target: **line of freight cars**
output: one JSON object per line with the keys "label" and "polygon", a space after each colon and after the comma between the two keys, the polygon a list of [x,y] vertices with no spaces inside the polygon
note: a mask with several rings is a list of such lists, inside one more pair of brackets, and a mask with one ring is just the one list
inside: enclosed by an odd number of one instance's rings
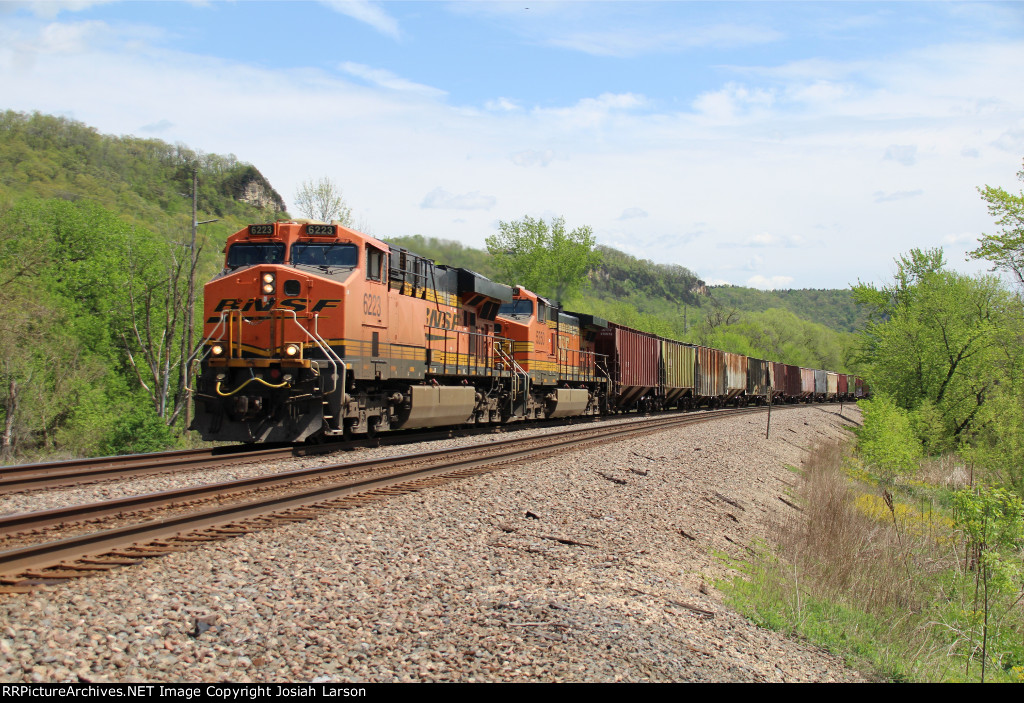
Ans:
{"label": "line of freight cars", "polygon": [[864,381],[852,375],[812,369],[759,359],[708,347],[683,343],[609,322],[596,336],[595,351],[606,358],[614,390],[608,406],[618,411],[634,409],[645,411],[674,408],[715,407],[731,403],[739,405],[768,403],[770,393],[772,403],[822,402],[852,400],[867,396],[868,388]]}

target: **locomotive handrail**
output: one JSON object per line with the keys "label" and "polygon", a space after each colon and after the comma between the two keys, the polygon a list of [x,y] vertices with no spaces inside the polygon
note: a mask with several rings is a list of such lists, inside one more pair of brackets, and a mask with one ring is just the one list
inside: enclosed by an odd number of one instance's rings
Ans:
{"label": "locomotive handrail", "polygon": [[[512,367],[513,374],[513,379],[517,378],[519,374],[522,374],[524,379],[524,413],[529,395],[529,375],[515,360],[513,356],[506,354],[501,347],[501,343],[495,341],[494,349],[498,356]],[[515,411],[512,405],[514,402],[514,397],[510,402],[510,411]]]}
{"label": "locomotive handrail", "polygon": [[[209,352],[208,350],[202,358],[196,359],[196,356],[214,336],[220,328],[224,325],[226,317],[228,311],[221,311],[218,323],[207,337],[201,342],[187,359],[185,363],[186,368],[195,361],[201,362]],[[188,385],[188,377],[192,375],[187,373],[185,387],[186,392],[190,394],[194,392]]]}
{"label": "locomotive handrail", "polygon": [[324,354],[327,360],[334,368],[334,373],[332,374],[333,388],[328,392],[332,394],[337,390],[338,384],[338,370],[340,365],[342,380],[342,386],[343,392],[345,387],[345,377],[346,367],[344,362],[323,338],[319,335],[318,328],[318,324],[319,314],[313,313],[313,330],[304,327],[297,322],[296,310],[281,310],[284,312],[290,312],[293,320],[297,326],[309,335]]}

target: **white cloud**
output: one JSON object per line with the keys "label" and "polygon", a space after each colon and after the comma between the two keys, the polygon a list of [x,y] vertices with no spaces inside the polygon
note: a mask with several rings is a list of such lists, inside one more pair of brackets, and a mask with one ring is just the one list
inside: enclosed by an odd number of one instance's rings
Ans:
{"label": "white cloud", "polygon": [[549,39],[547,44],[599,56],[627,57],[656,53],[674,53],[696,48],[714,47],[719,48],[764,44],[779,40],[782,36],[778,31],[765,27],[748,25],[718,24],[702,27],[688,27],[666,31],[651,27],[627,28],[611,31],[574,32],[565,36]]}
{"label": "white cloud", "polygon": [[915,164],[917,160],[917,145],[903,145],[891,144],[886,149],[884,159],[889,160],[893,160],[905,166],[911,166]]}
{"label": "white cloud", "polygon": [[632,207],[624,210],[621,215],[616,219],[623,220],[639,218],[648,218],[648,213],[644,210],[637,207]]}
{"label": "white cloud", "polygon": [[621,115],[646,105],[648,101],[644,96],[632,93],[604,93],[595,98],[586,98],[579,100],[574,106],[558,108],[535,108],[532,112],[533,116],[542,120],[550,117],[559,120],[565,128],[574,129],[592,128],[604,125],[614,116]]}
{"label": "white cloud", "polygon": [[74,12],[82,11],[99,5],[108,4],[117,0],[54,0],[23,2],[6,0],[0,3],[0,14],[6,13],[12,13],[18,9],[25,8],[29,10],[38,17],[53,19],[63,11]]}
{"label": "white cloud", "polygon": [[345,62],[339,65],[339,69],[348,74],[362,79],[374,85],[394,91],[413,93],[428,97],[442,97],[446,95],[445,91],[429,86],[413,82],[403,78],[385,69],[373,68],[365,65],[352,62]]}
{"label": "white cloud", "polygon": [[320,0],[324,5],[355,20],[366,23],[381,33],[396,39],[402,37],[397,21],[376,4],[365,0]]}
{"label": "white cloud", "polygon": [[70,54],[80,53],[91,48],[93,44],[101,39],[110,35],[110,29],[106,23],[100,21],[93,20],[84,22],[68,23],[52,23],[45,26],[40,33],[38,37],[30,42],[23,42],[18,49],[35,53]]}
{"label": "white cloud", "polygon": [[996,139],[992,141],[992,145],[1004,151],[1019,154],[1024,148],[1024,120],[1022,120],[1021,125],[1003,131]]}
{"label": "white cloud", "polygon": [[503,97],[500,97],[494,100],[490,100],[485,103],[485,109],[492,111],[503,112],[511,112],[518,111],[522,109],[520,105],[514,101]]}
{"label": "white cloud", "polygon": [[978,234],[973,233],[946,234],[942,239],[942,246],[967,245],[973,247],[977,246]]}
{"label": "white cloud", "polygon": [[168,120],[163,119],[156,122],[144,125],[139,128],[140,131],[150,133],[156,133],[165,132],[173,128],[174,124]]}
{"label": "white cloud", "polygon": [[548,166],[554,158],[554,151],[549,148],[544,150],[526,150],[513,153],[510,157],[511,161],[518,166],[527,167],[539,166],[544,167]]}
{"label": "white cloud", "polygon": [[743,113],[748,113],[754,110],[768,108],[772,106],[775,101],[775,97],[770,91],[759,88],[749,88],[743,85],[735,83],[729,83],[721,89],[700,94],[693,102],[693,108],[704,116],[713,120],[727,122],[731,121]]}
{"label": "white cloud", "polygon": [[479,191],[458,195],[452,194],[439,187],[426,195],[421,204],[420,208],[432,209],[481,210],[491,210],[498,200],[494,196],[482,195]]}
{"label": "white cloud", "polygon": [[763,231],[757,234],[747,237],[742,243],[728,242],[719,242],[717,247],[730,249],[738,246],[754,248],[792,248],[805,247],[811,244],[806,238],[798,234],[778,235]]}
{"label": "white cloud", "polygon": [[885,192],[881,191],[876,191],[873,195],[874,202],[878,203],[904,200],[910,198],[914,198],[923,195],[923,191],[919,189],[918,190],[908,191]]}
{"label": "white cloud", "polygon": [[793,276],[782,276],[780,275],[768,277],[761,275],[755,275],[746,280],[747,287],[770,290],[790,288],[795,280]]}

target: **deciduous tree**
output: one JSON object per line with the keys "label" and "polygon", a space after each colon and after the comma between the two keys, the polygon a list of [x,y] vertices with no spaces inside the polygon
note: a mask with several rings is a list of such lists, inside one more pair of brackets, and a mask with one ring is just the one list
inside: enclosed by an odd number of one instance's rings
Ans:
{"label": "deciduous tree", "polygon": [[308,180],[303,181],[296,194],[295,205],[303,215],[309,218],[326,222],[337,221],[346,226],[352,226],[352,214],[343,197],[341,189],[330,179],[326,177],[322,177],[316,181]]}
{"label": "deciduous tree", "polygon": [[486,238],[486,244],[497,268],[509,283],[522,285],[531,290],[560,302],[584,285],[588,273],[600,263],[601,255],[595,249],[595,240],[591,226],[582,226],[566,232],[564,217],[554,218],[550,225],[541,218],[536,219],[526,216],[521,221],[499,222],[499,232]]}
{"label": "deciduous tree", "polygon": [[946,419],[948,431],[956,437],[971,427],[994,386],[1012,377],[1019,362],[1015,350],[1022,329],[1020,307],[995,276],[972,277],[946,270],[941,250],[915,250],[897,260],[898,270],[894,284],[880,288],[865,283],[854,287],[855,298],[871,310],[871,318],[862,339],[861,360],[870,370],[869,378],[875,391],[890,395],[902,409],[915,410],[926,400],[934,404]]}
{"label": "deciduous tree", "polygon": [[[978,189],[983,199],[987,202],[989,212],[994,218],[1001,229],[998,234],[984,234],[979,241],[979,247],[968,253],[973,258],[991,261],[995,270],[1004,270],[1012,273],[1020,285],[1024,286],[1024,190],[1015,196],[1002,188],[987,186]],[[1024,182],[1024,168],[1017,173],[1018,179]]]}

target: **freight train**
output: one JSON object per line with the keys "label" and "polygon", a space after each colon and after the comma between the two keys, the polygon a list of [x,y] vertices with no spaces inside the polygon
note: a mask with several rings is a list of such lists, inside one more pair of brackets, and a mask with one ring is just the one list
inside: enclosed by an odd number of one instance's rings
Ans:
{"label": "freight train", "polygon": [[224,270],[204,287],[204,337],[193,363],[195,417],[190,427],[206,440],[252,442],[299,442],[432,426],[500,424],[527,420],[732,404],[852,400],[867,393],[862,380],[848,375],[796,367],[659,337],[590,315],[563,311],[553,302],[526,289],[497,283],[469,270],[440,265],[415,253],[335,223],[291,221],[250,225],[227,238]]}

